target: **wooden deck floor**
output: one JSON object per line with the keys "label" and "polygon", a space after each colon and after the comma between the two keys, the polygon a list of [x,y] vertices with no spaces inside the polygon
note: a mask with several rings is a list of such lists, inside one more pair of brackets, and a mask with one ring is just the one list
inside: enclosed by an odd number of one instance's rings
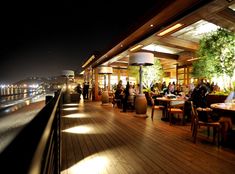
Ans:
{"label": "wooden deck floor", "polygon": [[[176,125],[170,126],[169,123],[161,121],[159,113],[155,113],[154,121],[149,117],[145,119],[134,117],[132,112],[122,113],[119,108],[114,108],[110,105],[106,106],[102,106],[100,102],[87,102],[81,103],[77,106],[64,107],[62,120],[62,174],[70,174],[74,173],[78,174],[92,174],[96,173],[103,174],[144,174],[167,173],[207,173],[225,173],[229,174],[235,172],[235,152],[234,150],[216,146],[203,136],[199,135],[197,145],[192,142],[190,126],[184,126]],[[148,112],[150,116],[150,107]]]}

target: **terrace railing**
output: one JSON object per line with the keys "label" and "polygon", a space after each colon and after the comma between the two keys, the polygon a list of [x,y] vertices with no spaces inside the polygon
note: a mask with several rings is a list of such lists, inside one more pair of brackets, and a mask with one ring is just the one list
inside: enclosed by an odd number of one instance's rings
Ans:
{"label": "terrace railing", "polygon": [[61,125],[60,116],[60,111],[62,99],[62,91],[57,91],[54,96],[46,105],[35,117],[30,123],[25,126],[22,130],[11,143],[4,150],[0,155],[0,174],[4,171],[7,173],[32,174],[49,174],[51,173],[56,174],[60,174],[60,165],[61,161],[60,156],[60,123]]}

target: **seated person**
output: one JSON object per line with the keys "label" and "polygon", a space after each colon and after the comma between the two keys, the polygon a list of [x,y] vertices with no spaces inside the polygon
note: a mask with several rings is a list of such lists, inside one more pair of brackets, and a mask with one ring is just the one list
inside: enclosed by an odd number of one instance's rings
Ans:
{"label": "seated person", "polygon": [[[192,101],[193,101],[193,103],[196,107],[197,108],[205,108],[207,107],[206,102],[206,97],[209,92],[208,88],[207,87],[203,82],[203,80],[202,80],[198,82],[197,88],[196,86],[191,94],[190,98],[187,100]],[[199,120],[204,121],[208,121],[208,113],[206,112],[199,112],[198,115],[199,113],[198,117],[199,115]]]}
{"label": "seated person", "polygon": [[122,80],[120,80],[117,86],[115,93],[115,99],[122,99],[122,96],[121,95],[124,89],[123,88],[122,84]]}

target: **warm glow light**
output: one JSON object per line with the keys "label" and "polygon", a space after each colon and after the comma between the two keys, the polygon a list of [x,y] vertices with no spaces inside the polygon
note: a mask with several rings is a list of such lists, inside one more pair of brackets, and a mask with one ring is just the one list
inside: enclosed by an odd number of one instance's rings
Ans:
{"label": "warm glow light", "polygon": [[143,46],[144,45],[138,45],[130,49],[130,51],[133,51]]}
{"label": "warm glow light", "polygon": [[62,105],[66,107],[67,106],[74,106],[74,107],[79,105],[76,103],[70,103],[68,104],[64,104]]}
{"label": "warm glow light", "polygon": [[184,28],[177,31],[170,35],[172,36],[186,40],[190,41],[199,42],[200,39],[206,34],[210,32],[215,31],[220,27],[216,25],[207,21],[203,20],[200,20]]}
{"label": "warm glow light", "polygon": [[77,173],[84,174],[91,174],[106,173],[106,167],[110,166],[109,165],[109,160],[106,156],[102,156],[95,154],[89,157],[88,157],[81,161],[69,168],[61,172],[61,174],[65,174],[69,173],[70,174],[79,174]]}
{"label": "warm glow light", "polygon": [[186,60],[188,61],[192,61],[200,59],[198,58],[192,58],[190,59]]}
{"label": "warm glow light", "polygon": [[235,72],[234,70],[234,74],[232,78],[233,79],[229,79],[231,78],[227,76],[226,75],[218,77],[213,77],[211,81],[218,85],[220,88],[220,90],[224,91],[222,90],[227,89],[229,88],[231,84],[230,85],[230,80],[234,81],[233,80],[235,79]]}
{"label": "warm glow light", "polygon": [[64,108],[61,110],[67,111],[71,111],[79,109],[76,107],[72,107],[70,108]]}
{"label": "warm glow light", "polygon": [[82,68],[83,68],[89,64],[95,57],[93,54],[82,66]]}
{"label": "warm glow light", "polygon": [[179,23],[163,31],[156,35],[161,36],[162,36],[172,31],[177,29],[178,28],[182,26],[183,25]]}
{"label": "warm glow light", "polygon": [[62,131],[62,132],[73,133],[78,134],[82,134],[91,133],[94,129],[90,126],[85,125],[81,125],[79,126],[73,127]]}
{"label": "warm glow light", "polygon": [[87,117],[85,118],[90,117],[86,114],[82,113],[74,113],[76,114],[71,114],[63,116],[63,117],[68,118],[84,118]]}
{"label": "warm glow light", "polygon": [[31,101],[27,100],[25,101],[26,105],[29,105],[31,103],[29,102]]}

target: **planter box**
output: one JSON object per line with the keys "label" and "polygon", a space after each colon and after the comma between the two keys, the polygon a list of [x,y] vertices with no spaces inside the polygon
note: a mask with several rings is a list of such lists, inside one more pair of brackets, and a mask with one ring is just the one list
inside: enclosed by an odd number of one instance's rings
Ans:
{"label": "planter box", "polygon": [[211,104],[216,103],[224,103],[224,102],[227,97],[227,95],[218,95],[210,94],[208,95],[207,96],[207,105],[209,108]]}

